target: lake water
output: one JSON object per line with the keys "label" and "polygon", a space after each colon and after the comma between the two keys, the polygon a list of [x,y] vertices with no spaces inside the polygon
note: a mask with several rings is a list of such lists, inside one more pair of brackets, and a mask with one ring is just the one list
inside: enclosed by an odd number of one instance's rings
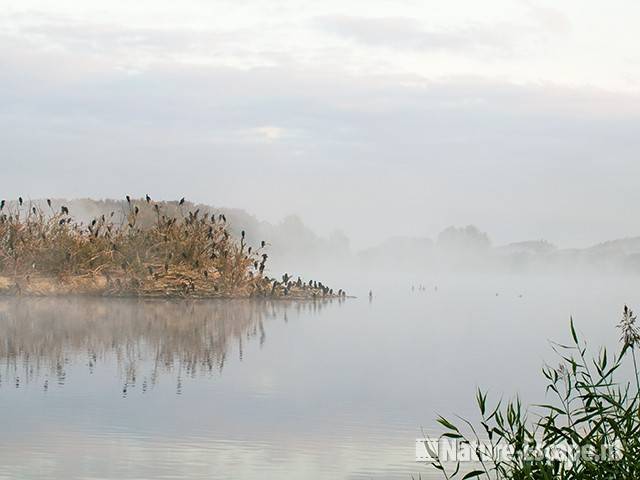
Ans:
{"label": "lake water", "polygon": [[[422,430],[437,432],[434,420],[438,414],[474,416],[474,392],[477,385],[488,389],[492,398],[518,393],[526,399],[539,400],[543,383],[540,368],[546,360],[555,362],[548,340],[567,341],[569,316],[573,314],[578,330],[598,344],[615,344],[618,334],[615,328],[623,305],[640,306],[638,282],[630,277],[568,277],[468,276],[411,280],[398,274],[353,290],[360,298],[328,302],[204,301],[145,301],[117,299],[0,299],[0,479],[313,479],[360,478],[409,479],[411,475],[427,477],[434,472],[415,461],[414,442]],[[375,293],[371,302],[365,293],[371,286]],[[427,291],[410,289],[422,282]]]}

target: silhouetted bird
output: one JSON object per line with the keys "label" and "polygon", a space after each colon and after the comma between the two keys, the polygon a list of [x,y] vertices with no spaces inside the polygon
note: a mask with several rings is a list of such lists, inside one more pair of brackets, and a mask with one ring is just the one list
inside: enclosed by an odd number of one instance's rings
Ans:
{"label": "silhouetted bird", "polygon": [[263,240],[262,242],[261,240],[261,248],[264,248],[266,244],[267,243]]}
{"label": "silhouetted bird", "polygon": [[45,200],[47,201],[47,205],[51,208],[51,200],[49,199]]}
{"label": "silhouetted bird", "polygon": [[148,194],[144,197],[146,198],[146,202],[149,203],[151,200],[151,198]]}
{"label": "silhouetted bird", "polygon": [[182,206],[184,204],[185,200],[185,199],[186,198],[182,197],[179,202],[179,205]]}
{"label": "silhouetted bird", "polygon": [[64,214],[69,214],[69,211],[67,207],[65,206],[61,206],[61,213]]}
{"label": "silhouetted bird", "polygon": [[139,209],[138,206],[135,206],[134,211],[136,215],[139,213]]}
{"label": "silhouetted bird", "polygon": [[0,203],[0,212],[4,207],[6,202],[4,201],[6,200],[1,200]]}
{"label": "silhouetted bird", "polygon": [[126,195],[126,199],[127,203],[129,203],[130,205],[131,200],[129,195]]}
{"label": "silhouetted bird", "polygon": [[23,201],[22,197],[19,197],[18,199],[20,207],[21,205],[22,207]]}
{"label": "silhouetted bird", "polygon": [[245,232],[243,229],[241,232],[241,238],[244,239],[245,237]]}
{"label": "silhouetted bird", "polygon": [[32,211],[35,216],[36,213],[36,208],[34,207],[32,207]]}

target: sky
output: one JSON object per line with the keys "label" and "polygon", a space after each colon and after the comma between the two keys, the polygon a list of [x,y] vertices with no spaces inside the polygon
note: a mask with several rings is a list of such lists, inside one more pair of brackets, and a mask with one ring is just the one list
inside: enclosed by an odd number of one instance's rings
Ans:
{"label": "sky", "polygon": [[180,1],[0,0],[0,197],[122,197],[127,194],[166,199],[186,198],[219,206],[242,208],[273,223],[292,213],[324,236],[337,229],[347,233],[355,247],[368,247],[392,235],[435,236],[447,226],[473,224],[488,232],[494,244],[544,238],[564,247],[582,247],[608,239],[639,235],[640,179],[640,34],[637,28],[640,6],[636,1],[433,1],[184,0]]}

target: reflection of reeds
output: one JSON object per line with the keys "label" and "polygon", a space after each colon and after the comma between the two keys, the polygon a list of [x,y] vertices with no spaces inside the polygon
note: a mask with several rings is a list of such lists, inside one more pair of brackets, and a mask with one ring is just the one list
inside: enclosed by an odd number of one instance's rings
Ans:
{"label": "reflection of reeds", "polygon": [[184,202],[154,203],[148,195],[142,200],[127,198],[126,208],[119,223],[113,213],[99,216],[86,224],[75,222],[69,215],[69,209],[63,205],[55,211],[48,199],[46,206],[33,203],[27,205],[21,200],[10,209],[3,202],[0,212],[0,292],[43,295],[67,293],[133,296],[239,297],[257,296],[305,298],[316,297],[343,296],[344,292],[332,289],[317,282],[295,281],[286,274],[280,281],[264,275],[268,256],[265,252],[265,241],[255,248],[247,246],[244,230],[238,240],[229,233],[225,216],[184,210]]}
{"label": "reflection of reeds", "polygon": [[116,356],[128,386],[138,383],[145,388],[154,384],[160,374],[176,370],[182,377],[221,370],[229,354],[231,346],[237,343],[239,356],[243,355],[243,342],[255,338],[262,344],[266,339],[265,320],[285,317],[289,309],[318,309],[332,299],[293,303],[265,300],[190,300],[186,301],[121,299],[73,298],[35,298],[27,299],[7,298],[0,301],[0,367],[0,380],[4,384],[11,382],[27,382],[43,373],[61,384],[65,382],[68,363],[86,364],[91,371],[105,357]]}

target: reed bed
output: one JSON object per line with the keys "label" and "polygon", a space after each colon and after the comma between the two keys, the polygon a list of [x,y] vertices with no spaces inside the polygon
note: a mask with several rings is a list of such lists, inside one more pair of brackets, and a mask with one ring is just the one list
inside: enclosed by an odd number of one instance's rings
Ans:
{"label": "reed bed", "polygon": [[[440,440],[454,440],[460,445],[469,445],[475,448],[478,469],[469,470],[470,463],[458,461],[449,469],[433,451],[435,459],[431,464],[447,479],[467,478],[515,480],[619,480],[640,479],[640,368],[636,351],[640,346],[640,329],[633,311],[625,305],[619,326],[621,332],[620,345],[614,355],[602,347],[598,353],[588,354],[588,343],[579,336],[571,319],[570,328],[572,341],[566,344],[553,344],[559,359],[559,366],[547,365],[541,370],[547,382],[546,392],[549,396],[547,403],[526,408],[519,399],[506,402],[499,401],[492,406],[487,403],[487,394],[479,390],[476,395],[481,421],[474,423],[459,417],[459,426],[440,416],[437,421],[446,429]],[[495,454],[502,448],[510,453],[505,456]]]}
{"label": "reed bed", "polygon": [[183,199],[178,202],[154,202],[148,195],[140,200],[127,197],[126,211],[101,215],[86,223],[75,221],[66,205],[54,206],[51,201],[26,203],[20,198],[9,206],[5,201],[0,201],[0,293],[35,295],[80,294],[147,297],[193,297],[198,298],[231,297],[309,298],[346,296],[343,290],[336,291],[316,281],[304,281],[299,277],[295,280],[286,273],[280,280],[266,276],[266,241],[250,246],[243,230],[238,238],[232,235],[224,215],[187,210]]}

